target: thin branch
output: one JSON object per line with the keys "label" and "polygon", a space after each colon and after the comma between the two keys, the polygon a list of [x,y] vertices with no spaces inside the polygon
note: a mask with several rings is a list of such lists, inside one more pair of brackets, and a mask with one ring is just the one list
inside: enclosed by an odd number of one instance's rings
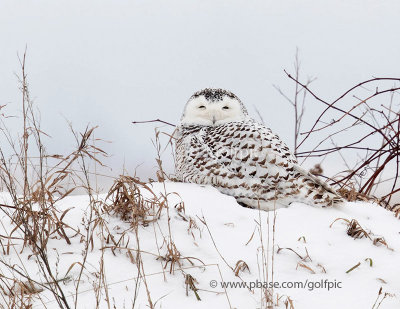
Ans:
{"label": "thin branch", "polygon": [[133,121],[132,124],[136,124],[151,123],[158,122],[174,127],[175,127],[177,126],[173,124],[159,119],[153,119],[155,120],[139,121]]}

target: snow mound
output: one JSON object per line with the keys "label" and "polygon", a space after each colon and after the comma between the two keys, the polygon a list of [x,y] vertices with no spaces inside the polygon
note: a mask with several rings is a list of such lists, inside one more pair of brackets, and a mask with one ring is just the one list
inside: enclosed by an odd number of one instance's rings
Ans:
{"label": "snow mound", "polygon": [[[333,208],[317,208],[299,203],[268,212],[244,208],[238,205],[234,198],[222,194],[212,187],[168,182],[147,185],[161,195],[168,193],[168,211],[163,210],[158,220],[138,227],[137,237],[128,222],[124,222],[117,216],[103,215],[109,231],[116,240],[121,239],[117,248],[101,239],[99,232],[88,255],[84,273],[79,286],[77,308],[95,308],[96,284],[102,258],[109,301],[117,308],[131,307],[146,308],[150,299],[155,308],[267,308],[267,295],[271,295],[275,306],[289,309],[291,301],[295,309],[310,308],[376,308],[382,300],[380,308],[399,308],[400,282],[400,221],[391,213],[374,204],[362,203],[349,203]],[[76,283],[80,270],[76,262],[82,262],[82,252],[84,244],[79,237],[73,237],[69,246],[61,240],[53,239],[48,244],[49,259],[59,278],[69,277],[61,284],[72,307],[74,302]],[[75,207],[66,214],[65,222],[84,231],[82,225],[88,215],[88,196],[71,196],[58,203],[60,210]],[[30,276],[43,283],[37,263],[29,256],[33,253],[27,248],[20,254],[21,243],[14,239],[14,245],[9,255],[2,255],[1,260],[5,263],[26,269]],[[58,306],[50,292],[45,290],[33,297],[33,308],[52,308]],[[1,215],[0,235],[8,235],[13,227],[6,215]],[[137,238],[140,246],[143,278],[138,274]],[[102,294],[100,308],[107,308],[105,289],[100,289]],[[1,263],[0,274],[10,276],[10,269]],[[353,229],[348,232],[348,224],[353,222]],[[5,306],[4,298],[0,298],[0,304]],[[150,196],[144,189],[142,194]]]}

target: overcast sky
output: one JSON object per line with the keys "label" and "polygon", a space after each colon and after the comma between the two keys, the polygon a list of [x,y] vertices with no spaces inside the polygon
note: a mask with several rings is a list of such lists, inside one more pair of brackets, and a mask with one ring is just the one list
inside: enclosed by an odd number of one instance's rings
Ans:
{"label": "overcast sky", "polygon": [[[82,129],[88,123],[99,126],[96,136],[113,142],[104,146],[111,156],[106,162],[116,174],[125,165],[130,170],[141,164],[138,171],[141,176],[154,175],[155,153],[151,140],[154,136],[154,124],[132,125],[131,121],[159,118],[176,124],[179,119],[184,105],[194,91],[207,87],[221,87],[231,90],[239,96],[253,116],[257,107],[268,125],[292,146],[293,142],[293,116],[291,108],[274,88],[274,84],[289,92],[293,92],[293,83],[284,74],[283,69],[293,72],[294,55],[299,47],[303,78],[314,76],[318,78],[311,86],[326,100],[335,97],[351,86],[372,76],[400,76],[400,0],[291,1],[178,0],[170,1],[70,1],[14,1],[0,0],[0,105],[7,104],[5,113],[18,114],[20,99],[15,73],[19,72],[17,53],[21,54],[28,45],[27,68],[31,94],[41,111],[43,130],[52,136],[49,145],[49,152],[64,153],[73,146],[73,139],[69,137],[66,119],[72,122],[75,128]],[[308,109],[310,113],[317,108],[315,101]]]}

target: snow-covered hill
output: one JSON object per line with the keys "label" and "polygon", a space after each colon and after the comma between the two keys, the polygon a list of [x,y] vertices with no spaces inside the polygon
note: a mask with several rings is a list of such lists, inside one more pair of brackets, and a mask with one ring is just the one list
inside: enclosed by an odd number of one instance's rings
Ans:
{"label": "snow-covered hill", "polygon": [[[377,308],[383,298],[379,308],[400,308],[400,221],[391,213],[376,205],[364,203],[351,203],[335,208],[315,208],[302,204],[294,204],[287,208],[266,212],[244,208],[238,205],[233,198],[222,194],[213,188],[191,184],[169,183],[154,183],[149,185],[154,192],[168,193],[168,209],[164,207],[158,220],[139,226],[138,230],[139,248],[136,235],[130,224],[115,216],[103,214],[105,225],[118,243],[119,250],[111,241],[106,242],[103,237],[108,235],[104,228],[96,227],[94,246],[89,252],[79,287],[77,308],[96,308],[96,289],[101,281],[106,284],[111,307],[122,308],[147,308],[150,299],[155,308],[266,308],[266,294],[273,295],[272,300],[282,308],[305,308]],[[50,239],[47,249],[50,262],[59,279],[67,278],[61,284],[71,306],[74,307],[74,294],[80,270],[84,245],[82,237],[70,237],[71,245],[60,239]],[[43,282],[37,265],[28,247],[20,254],[21,242],[13,238],[10,255],[2,254],[1,261],[29,274],[36,281]],[[85,234],[83,225],[90,213],[87,196],[71,196],[57,204],[60,209],[74,208],[66,214],[64,221],[74,227],[80,227],[80,233]],[[45,290],[33,296],[33,308],[56,308],[57,304],[49,291]],[[338,218],[350,220],[355,219],[369,235],[356,240],[347,234],[348,221],[340,219],[330,226]],[[0,232],[4,245],[4,236],[9,234],[13,226],[2,212]],[[0,274],[10,277],[17,276],[4,264],[0,264]],[[107,308],[105,289],[100,288],[101,294],[99,308]],[[260,288],[266,280],[275,282],[273,290]],[[353,234],[364,235],[358,225],[354,227]],[[101,266],[106,278],[99,280]],[[143,189],[142,194],[150,198],[150,191]],[[253,288],[233,286],[236,282]],[[0,298],[0,303],[5,307],[5,295]],[[138,279],[138,269],[146,275]],[[224,288],[220,282],[230,285]],[[138,258],[142,261],[138,268]],[[138,248],[142,255],[137,255]]]}

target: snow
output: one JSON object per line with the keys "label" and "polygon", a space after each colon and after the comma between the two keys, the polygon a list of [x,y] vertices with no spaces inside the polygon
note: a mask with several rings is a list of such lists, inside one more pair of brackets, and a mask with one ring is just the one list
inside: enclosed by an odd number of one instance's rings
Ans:
{"label": "snow", "polygon": [[[380,290],[396,295],[384,299],[380,308],[399,308],[400,270],[400,221],[390,212],[376,205],[362,202],[348,203],[332,208],[317,208],[298,203],[275,211],[266,212],[240,207],[233,198],[222,194],[212,187],[166,182],[165,186],[168,197],[169,210],[164,209],[159,220],[146,226],[139,226],[138,233],[144,272],[151,299],[156,308],[267,308],[261,289],[222,288],[218,282],[248,282],[265,281],[263,273],[267,268],[271,281],[272,253],[273,248],[273,278],[275,282],[318,282],[325,281],[340,283],[341,288],[322,289],[296,288],[277,288],[273,290],[275,303],[279,297],[279,308],[285,308],[284,302],[289,295],[295,308],[372,308]],[[86,267],[80,284],[77,308],[94,308],[96,299],[92,284],[99,281],[95,273],[99,271],[101,257],[104,252],[104,264],[109,296],[116,308],[131,308],[135,293],[135,284],[138,273],[137,264],[131,262],[126,249],[115,250],[115,256],[110,249],[99,250],[103,246],[111,246],[101,241],[100,227],[97,227],[93,251],[89,251]],[[82,262],[82,252],[84,244],[79,237],[73,237],[71,246],[61,239],[51,239],[48,245],[49,260],[59,279],[63,278],[73,262]],[[84,231],[83,223],[89,214],[89,200],[87,196],[70,196],[58,203],[59,210],[75,207],[66,215],[65,222]],[[14,239],[10,255],[2,255],[0,260],[12,265],[23,265],[31,277],[38,281],[43,281],[31,251],[26,247],[21,254],[21,243]],[[193,265],[186,259],[181,259],[181,268],[196,279],[200,302],[190,288],[186,296],[185,277],[177,264],[173,273],[169,272],[171,264],[156,258],[165,255],[169,235],[183,257],[189,257]],[[124,222],[116,215],[103,214],[106,224],[117,240],[123,231],[128,230],[121,247],[137,248],[135,235],[128,222]],[[388,245],[375,245],[369,238],[355,239],[346,234],[347,224],[343,219],[331,225],[337,218],[356,219],[372,238],[383,237]],[[81,268],[76,263],[68,274],[72,278],[61,284],[72,307],[76,282]],[[33,298],[33,308],[52,308],[58,306],[50,292],[45,290]],[[144,282],[140,279],[135,307],[148,308],[148,298]],[[8,235],[13,227],[6,216],[1,214],[0,235]],[[250,270],[240,271],[238,278],[230,267],[234,268],[239,260],[245,261]],[[150,188],[161,195],[165,193],[163,183],[151,183]],[[263,246],[269,257],[268,266],[262,265]],[[1,263],[0,274],[11,276],[9,270]],[[103,289],[100,308],[107,308]],[[188,228],[190,218],[196,222],[197,227]],[[184,201],[184,212],[174,206]],[[210,287],[210,280],[217,280],[217,288]],[[347,273],[345,272],[359,263],[358,267]],[[142,190],[143,195],[151,197],[146,190]],[[7,203],[7,194],[2,194],[2,198]],[[0,303],[5,307],[4,299],[0,297]],[[275,233],[272,233],[275,215]],[[168,212],[170,219],[168,226]]]}

